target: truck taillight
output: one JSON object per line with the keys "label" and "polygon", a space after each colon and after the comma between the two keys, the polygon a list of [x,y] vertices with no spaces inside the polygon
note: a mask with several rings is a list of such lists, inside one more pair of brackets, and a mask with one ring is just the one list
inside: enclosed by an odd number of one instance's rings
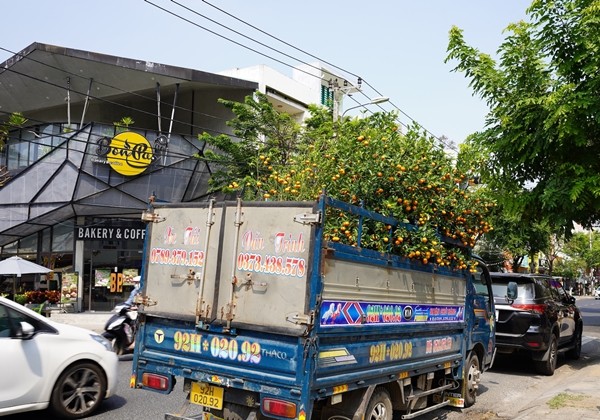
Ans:
{"label": "truck taillight", "polygon": [[262,409],[263,413],[269,415],[269,414],[280,417],[291,418],[296,418],[296,404],[288,401],[279,400],[270,398],[263,398],[262,403]]}
{"label": "truck taillight", "polygon": [[143,386],[149,388],[164,391],[169,389],[169,378],[165,376],[151,373],[142,373],[142,382]]}
{"label": "truck taillight", "polygon": [[516,308],[532,312],[533,313],[544,314],[546,310],[547,305],[545,304],[517,304],[513,303],[512,305],[515,309]]}

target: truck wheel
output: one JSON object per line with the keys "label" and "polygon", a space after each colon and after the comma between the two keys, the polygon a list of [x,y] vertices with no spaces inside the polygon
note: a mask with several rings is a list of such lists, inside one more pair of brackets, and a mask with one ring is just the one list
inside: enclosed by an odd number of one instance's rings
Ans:
{"label": "truck wheel", "polygon": [[365,413],[365,420],[392,420],[393,412],[390,396],[387,390],[383,388],[376,388],[370,400]]}
{"label": "truck wheel", "polygon": [[547,349],[548,355],[547,360],[535,361],[535,367],[538,373],[549,376],[553,375],[556,368],[558,355],[558,348],[557,339],[555,335],[551,334],[548,350]]}
{"label": "truck wheel", "polygon": [[463,371],[463,387],[464,403],[465,407],[471,407],[476,401],[476,397],[481,375],[479,359],[475,353],[471,352],[468,357],[467,362]]}

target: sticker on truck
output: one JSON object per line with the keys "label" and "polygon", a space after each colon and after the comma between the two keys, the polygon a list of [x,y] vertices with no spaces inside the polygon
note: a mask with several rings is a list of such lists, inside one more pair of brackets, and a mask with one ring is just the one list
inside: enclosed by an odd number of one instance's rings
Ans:
{"label": "sticker on truck", "polygon": [[321,308],[320,326],[325,327],[351,325],[373,325],[426,322],[430,323],[441,322],[462,322],[464,318],[464,306],[456,305],[414,304],[347,301],[327,301],[322,301]]}

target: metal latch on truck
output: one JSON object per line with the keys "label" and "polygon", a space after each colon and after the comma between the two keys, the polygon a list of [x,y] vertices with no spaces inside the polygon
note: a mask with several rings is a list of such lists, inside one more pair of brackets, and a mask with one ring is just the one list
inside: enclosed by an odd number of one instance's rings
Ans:
{"label": "metal latch on truck", "polygon": [[295,216],[294,217],[294,222],[302,224],[317,224],[321,223],[322,217],[321,211],[316,213],[302,213]]}

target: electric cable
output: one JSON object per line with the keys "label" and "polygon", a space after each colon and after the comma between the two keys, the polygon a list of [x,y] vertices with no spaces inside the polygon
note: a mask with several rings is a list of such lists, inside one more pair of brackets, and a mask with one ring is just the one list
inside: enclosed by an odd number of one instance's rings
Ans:
{"label": "electric cable", "polygon": [[[300,68],[271,56],[218,33],[195,22],[182,16],[179,14],[158,5],[149,0],[143,0],[147,3],[181,20],[206,31],[216,36],[224,39],[232,43],[278,63],[304,73],[312,77],[322,80],[320,77]],[[294,57],[268,46],[261,42],[248,37],[224,25],[218,23],[218,24],[235,33],[237,33],[253,41],[270,49],[304,64],[308,65],[314,68],[318,68],[295,57]],[[195,11],[184,6],[179,3],[175,2],[177,4],[189,11],[190,11],[214,22],[213,20],[202,15]],[[360,93],[370,100],[370,98],[363,92],[359,90]]]}
{"label": "electric cable", "polygon": [[[119,92],[127,94],[152,101],[156,100],[156,97],[152,97],[141,94],[141,93],[129,91],[100,81],[97,79],[92,80],[95,84],[119,91]],[[52,65],[35,59],[25,55],[22,58],[70,75],[70,76],[74,76],[90,82],[90,78],[81,75]],[[175,104],[175,109],[198,115],[204,116],[222,121],[226,121],[224,118],[183,107]],[[0,46],[0,50],[10,53],[16,56],[16,55],[20,54]],[[188,126],[192,128],[204,128],[200,126],[195,126],[188,123]],[[4,70],[0,69],[0,73]],[[156,116],[160,116],[157,112]],[[82,94],[81,92],[75,92]],[[7,70],[8,68],[3,69]]]}
{"label": "electric cable", "polygon": [[[317,76],[298,68],[290,64],[254,49],[225,36],[217,33],[172,11],[158,5],[148,0],[143,0],[147,3],[161,10],[210,33],[265,57],[279,63],[303,72],[313,77]],[[312,65],[266,45],[256,40],[211,19],[188,7],[174,0],[170,1],[189,11],[196,14],[229,30],[268,48],[295,60],[313,67]],[[456,151],[457,150],[445,142],[405,112],[394,103],[390,101],[388,102],[400,113],[423,129],[426,132],[443,145]],[[229,13],[217,8],[217,9],[267,35],[287,45],[291,45],[251,25]],[[383,96],[380,92],[369,84],[364,82],[380,96]],[[355,75],[335,65],[329,64],[349,74]],[[363,91],[358,91],[368,99],[371,100]],[[305,53],[304,51],[292,46],[294,48]],[[202,1],[212,6],[212,5],[204,0]],[[385,108],[378,106],[382,109]]]}
{"label": "electric cable", "polygon": [[[131,111],[132,111],[152,117],[158,117],[157,113],[147,111],[127,105],[116,102],[100,97],[93,95],[89,95],[90,98],[115,106]],[[59,89],[63,90],[65,87],[48,80],[44,80],[18,71],[11,68],[6,68],[3,70],[11,72],[38,82],[50,85]],[[218,134],[222,134],[234,137],[232,134],[218,131],[211,128],[208,128],[193,124],[191,124],[185,121],[174,119],[173,121],[185,126],[202,130],[206,130]],[[86,96],[87,93],[71,89],[71,92]],[[225,121],[227,120],[223,119],[221,120]]]}
{"label": "electric cable", "polygon": [[[65,141],[55,146],[44,143],[38,140],[24,139],[22,137],[10,136],[7,138],[17,141],[26,141],[30,144],[45,147],[49,147],[53,149],[60,147],[67,142],[72,141],[72,142],[88,144],[90,141],[75,138],[78,132],[80,132],[84,129],[80,127],[79,129],[74,130],[76,134],[71,135],[65,134],[54,134],[42,135],[39,137],[34,133],[35,137],[39,138],[52,137],[64,140]],[[165,154],[166,156],[175,159],[187,159],[193,157],[188,154],[173,152],[171,151]],[[89,137],[96,137],[97,141],[108,136],[97,133],[89,132],[84,134]],[[40,125],[63,125],[57,123],[47,122],[28,118],[29,121],[33,121]],[[221,162],[208,159],[204,157],[200,160],[210,163],[219,163]],[[84,151],[76,151],[85,155],[99,156],[96,154]],[[203,149],[198,148],[197,154],[201,154]],[[89,123],[85,125],[95,124],[106,125],[101,123]],[[160,167],[168,168],[171,166],[160,165]],[[0,111],[0,113],[11,114],[5,111]],[[186,135],[177,134],[185,139]],[[98,147],[97,143],[95,143],[93,147]],[[116,149],[126,150],[117,147]],[[151,130],[143,130],[146,131],[153,131]],[[115,160],[119,159],[117,156]]]}

